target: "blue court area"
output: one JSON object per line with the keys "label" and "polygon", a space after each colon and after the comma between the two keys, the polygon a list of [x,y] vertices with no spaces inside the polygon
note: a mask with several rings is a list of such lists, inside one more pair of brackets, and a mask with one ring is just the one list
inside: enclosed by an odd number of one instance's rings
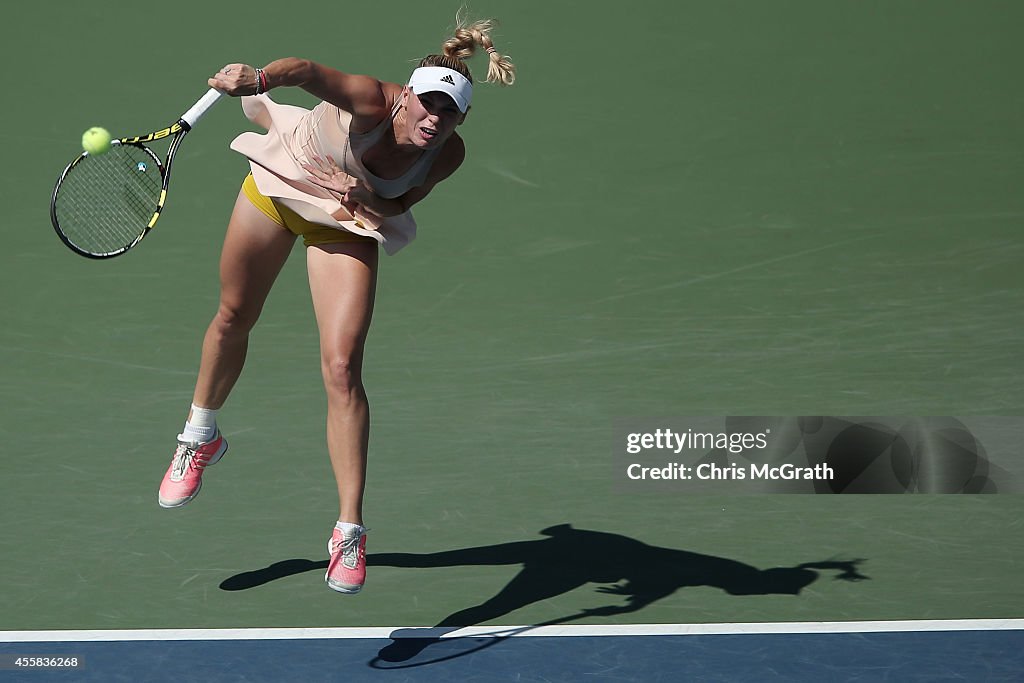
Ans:
{"label": "blue court area", "polygon": [[[650,635],[616,635],[611,631],[601,631],[602,635],[541,635],[527,627],[484,636],[417,637],[439,635],[438,629],[397,629],[380,638],[388,629],[363,629],[374,637],[310,638],[270,638],[263,636],[252,639],[7,642],[0,644],[3,680],[48,681],[377,681],[755,681],[1019,681],[1024,679],[1024,624],[1005,621],[995,629],[882,631],[877,623],[859,632],[743,633],[744,628],[757,629],[766,625],[723,625],[739,632]],[[77,670],[16,670],[12,656],[77,657]],[[653,628],[672,632],[672,624]],[[699,624],[693,630],[708,630]]]}

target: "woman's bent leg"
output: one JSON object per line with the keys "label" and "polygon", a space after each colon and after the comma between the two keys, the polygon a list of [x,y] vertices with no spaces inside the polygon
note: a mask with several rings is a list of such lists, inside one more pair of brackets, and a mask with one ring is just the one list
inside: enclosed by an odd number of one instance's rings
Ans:
{"label": "woman's bent leg", "polygon": [[[204,468],[216,463],[227,450],[227,442],[216,429],[215,413],[223,404],[239,376],[245,359],[249,333],[258,318],[264,302],[294,243],[295,236],[256,208],[243,193],[239,193],[228,227],[220,261],[221,291],[218,310],[205,335],[198,377],[193,398],[193,407],[202,409],[201,418],[212,423],[197,429],[190,421],[186,423],[186,434],[181,437],[160,487],[158,501],[161,507],[171,508],[185,505],[199,493]],[[205,436],[189,436],[190,430]],[[189,411],[189,421],[195,416]]]}
{"label": "woman's bent leg", "polygon": [[253,205],[244,194],[239,193],[228,227],[220,262],[221,289],[219,307],[207,330],[203,344],[201,362],[193,399],[195,405],[215,410],[221,407],[240,375],[246,356],[249,334],[258,319],[266,299],[294,244],[295,235],[273,221]]}

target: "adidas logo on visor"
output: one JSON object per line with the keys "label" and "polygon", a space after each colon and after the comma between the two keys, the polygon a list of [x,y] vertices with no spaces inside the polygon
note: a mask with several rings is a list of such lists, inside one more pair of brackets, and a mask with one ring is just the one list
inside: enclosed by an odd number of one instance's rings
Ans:
{"label": "adidas logo on visor", "polygon": [[455,82],[451,75],[446,75],[440,79],[441,81],[445,82],[454,86]]}

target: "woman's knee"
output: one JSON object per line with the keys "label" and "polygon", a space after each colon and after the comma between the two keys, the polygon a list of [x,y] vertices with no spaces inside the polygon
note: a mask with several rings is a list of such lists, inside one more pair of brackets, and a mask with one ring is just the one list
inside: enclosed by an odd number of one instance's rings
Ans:
{"label": "woman's knee", "polygon": [[260,315],[260,308],[223,300],[221,301],[213,321],[213,325],[223,336],[230,336],[247,335],[255,325]]}
{"label": "woman's knee", "polygon": [[329,392],[343,396],[352,396],[361,394],[363,390],[361,374],[361,358],[359,353],[342,351],[328,354],[322,354],[321,363],[324,385]]}

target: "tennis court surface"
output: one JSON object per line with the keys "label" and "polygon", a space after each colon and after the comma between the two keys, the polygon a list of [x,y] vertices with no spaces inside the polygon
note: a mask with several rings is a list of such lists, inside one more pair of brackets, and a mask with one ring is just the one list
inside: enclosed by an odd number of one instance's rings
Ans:
{"label": "tennis court surface", "polygon": [[[219,102],[183,145],[161,222],[136,250],[104,263],[75,257],[55,237],[46,211],[55,180],[90,125],[134,132],[165,124],[204,92],[209,73],[234,60],[260,64],[291,54],[401,83],[415,59],[438,47],[457,8],[415,3],[315,8],[325,20],[282,20],[280,6],[256,0],[234,27],[194,0],[175,5],[188,19],[158,19],[171,9],[116,0],[99,12],[79,3],[25,4],[0,29],[7,84],[0,316],[0,520],[0,680],[824,680],[1012,681],[1023,678],[1022,498],[1018,495],[726,495],[619,489],[613,435],[621,420],[703,416],[1023,416],[1021,295],[1024,141],[1020,5],[998,1],[597,3],[586,6],[474,2],[473,13],[502,19],[495,42],[520,68],[513,89],[479,85],[462,134],[469,150],[465,166],[417,208],[418,241],[383,265],[363,373],[373,412],[367,504],[369,576],[362,595],[338,596],[324,586],[325,546],[337,508],[324,441],[325,412],[316,331],[301,253],[292,254],[251,339],[247,369],[219,420],[232,449],[205,477],[202,494],[181,510],[160,510],[155,496],[191,397],[202,334],[217,305],[217,262],[223,231],[247,164],[226,145],[249,125],[235,101]],[[75,671],[18,671],[12,657],[81,656]],[[273,93],[280,101],[309,106],[313,100],[298,91]]]}

